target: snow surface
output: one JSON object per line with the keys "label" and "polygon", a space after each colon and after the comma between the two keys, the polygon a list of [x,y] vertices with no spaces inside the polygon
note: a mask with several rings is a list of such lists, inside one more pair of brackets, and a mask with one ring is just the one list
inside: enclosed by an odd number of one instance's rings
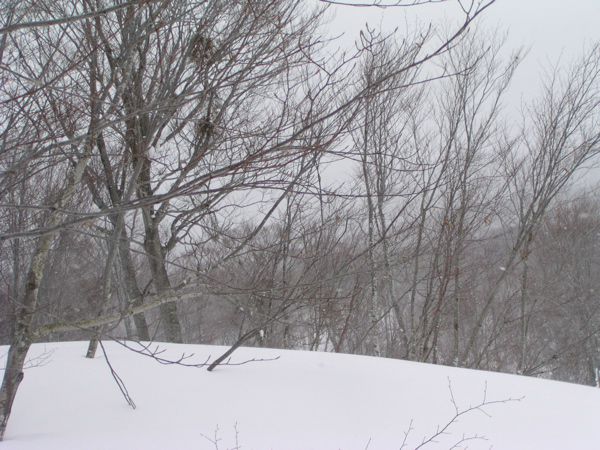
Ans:
{"label": "snow surface", "polygon": [[[462,416],[424,449],[449,449],[464,437],[485,436],[486,440],[467,440],[455,448],[484,449],[600,449],[600,390],[589,387],[509,375],[385,359],[336,354],[244,348],[234,352],[233,361],[280,356],[278,360],[219,368],[210,373],[203,369],[161,365],[146,357],[133,353],[114,343],[105,343],[111,363],[125,383],[138,409],[132,410],[121,396],[100,350],[95,360],[84,359],[87,342],[35,344],[30,353],[31,362],[17,396],[2,450],[64,449],[214,449],[215,432],[219,449],[303,449],[399,449],[410,429],[404,448],[413,449],[452,418],[455,411],[450,395],[449,383],[459,411],[481,402],[485,393],[488,401],[525,397],[520,400],[491,404],[484,408],[488,415],[476,410]],[[210,355],[218,357],[226,348],[208,346],[161,344],[167,351],[163,356],[177,358],[182,352],[195,353],[194,361],[202,362]],[[7,347],[0,347],[0,355],[6,356]]]}

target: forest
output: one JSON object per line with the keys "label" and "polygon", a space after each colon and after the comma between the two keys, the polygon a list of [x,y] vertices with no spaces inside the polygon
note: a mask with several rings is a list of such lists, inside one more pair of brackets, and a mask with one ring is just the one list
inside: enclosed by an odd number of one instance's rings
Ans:
{"label": "forest", "polygon": [[[0,0],[0,344],[10,345],[0,393],[0,437],[5,431],[30,347],[35,342],[89,340],[88,357],[93,357],[101,340],[127,342],[178,342],[351,353],[505,372],[599,386],[600,363],[600,201],[591,184],[580,182],[597,164],[600,151],[600,44],[592,45],[577,59],[539,75],[540,94],[514,114],[506,106],[506,97],[524,52],[506,50],[505,36],[477,25],[495,1],[457,0],[463,20],[445,30],[426,25],[389,33],[366,26],[351,47],[342,51],[326,32],[328,16],[337,1],[261,0]],[[428,1],[412,1],[401,5],[415,7]]]}

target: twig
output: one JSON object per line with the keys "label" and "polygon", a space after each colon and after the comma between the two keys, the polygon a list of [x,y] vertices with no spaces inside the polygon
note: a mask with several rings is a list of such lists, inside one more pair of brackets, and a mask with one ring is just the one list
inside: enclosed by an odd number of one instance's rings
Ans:
{"label": "twig", "polygon": [[202,437],[214,445],[215,450],[219,450],[218,442],[221,440],[218,436],[219,429],[218,424],[215,429],[214,435],[214,439],[212,439],[202,433],[200,433],[201,438]]}
{"label": "twig", "polygon": [[[217,425],[214,432],[214,436],[212,438],[200,432],[200,436],[209,442],[213,445],[215,450],[219,450],[219,442],[224,441],[219,435],[220,430],[218,425]],[[239,435],[238,424],[236,421],[234,425],[235,435],[235,446],[230,448],[228,446],[226,450],[241,450],[242,447],[239,443]]]}
{"label": "twig", "polygon": [[[27,359],[24,364],[23,368],[26,369],[34,368],[38,367],[42,367],[48,364],[52,355],[54,354],[54,349],[50,350],[46,350],[41,354],[37,356]],[[5,359],[8,353],[2,353],[0,356],[0,360]],[[6,370],[6,367],[0,367],[0,370]]]}
{"label": "twig", "polygon": [[408,430],[404,432],[404,436],[403,440],[401,444],[400,450],[402,450],[407,444],[407,440],[410,433],[410,432],[414,430],[413,425],[413,419],[411,419]]}
{"label": "twig", "polygon": [[119,4],[108,7],[104,9],[76,15],[45,20],[11,24],[0,28],[0,34],[13,32],[19,30],[53,26],[56,25],[62,25],[84,20],[105,15],[134,5],[158,1],[156,0],[134,0],[123,4]]}
{"label": "twig", "polygon": [[105,358],[105,360],[117,385],[123,396],[127,402],[132,408],[132,409],[136,409],[136,406],[127,389],[123,381],[114,369],[109,360],[108,355],[103,344],[102,340],[99,339],[98,342],[101,348]]}
{"label": "twig", "polygon": [[47,350],[45,348],[43,353],[37,356],[30,358],[26,361],[24,365],[24,369],[27,369],[37,367],[42,367],[46,365],[50,362],[50,359],[54,353],[55,349]]}
{"label": "twig", "polygon": [[240,450],[239,439],[239,435],[238,424],[236,421],[234,425],[235,435],[235,447],[230,450]]}
{"label": "twig", "polygon": [[368,2],[361,3],[338,0],[320,0],[320,2],[331,5],[340,6],[344,6],[356,8],[378,8],[383,9],[392,8],[411,7],[428,4],[442,3],[448,0],[414,0],[410,1],[398,0],[388,2],[384,2],[380,0],[375,0]]}
{"label": "twig", "polygon": [[195,353],[182,353],[181,356],[175,359],[170,359],[160,356],[167,350],[152,342],[145,344],[138,341],[129,341],[140,346],[137,348],[132,347],[126,340],[113,339],[113,341],[133,352],[153,359],[161,364],[168,365],[177,365],[186,367],[201,368],[215,366],[238,366],[256,362],[266,362],[278,360],[281,357],[277,356],[272,358],[254,358],[238,362],[231,362],[231,358],[224,359],[220,358],[211,363],[211,354],[202,362],[186,362],[191,358],[195,357]]}
{"label": "twig", "polygon": [[[415,450],[422,448],[431,443],[436,443],[436,439],[441,436],[448,433],[448,429],[457,422],[460,417],[475,411],[481,412],[490,418],[492,416],[482,408],[495,404],[513,402],[522,400],[525,397],[515,398],[511,398],[500,400],[487,401],[487,381],[485,384],[483,398],[481,402],[475,405],[461,410],[458,406],[454,396],[451,384],[451,380],[448,377],[448,385],[450,394],[450,398],[456,414],[443,426],[437,428],[436,432],[429,437],[425,437],[420,445],[415,448]],[[460,444],[470,440],[487,440],[486,436],[475,435],[471,436],[463,436],[458,442],[453,445],[452,450]]]}

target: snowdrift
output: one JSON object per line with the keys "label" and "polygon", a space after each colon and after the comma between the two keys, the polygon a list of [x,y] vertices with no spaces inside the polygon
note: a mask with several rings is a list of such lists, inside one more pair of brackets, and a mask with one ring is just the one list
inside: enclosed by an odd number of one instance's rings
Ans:
{"label": "snowdrift", "polygon": [[[417,448],[434,449],[462,448],[477,449],[600,449],[600,389],[537,379],[394,360],[346,355],[249,348],[241,348],[233,354],[232,363],[256,358],[276,360],[221,367],[210,373],[203,369],[160,364],[150,358],[132,352],[115,343],[105,343],[110,362],[125,384],[136,406],[134,411],[123,398],[101,352],[95,360],[84,359],[87,342],[35,344],[29,356],[29,367],[16,399],[5,440],[0,446],[4,450],[61,449],[256,449],[413,449]],[[200,363],[220,355],[225,347],[159,344],[165,351],[160,357],[178,359],[183,353],[195,355],[186,363]],[[0,354],[4,358],[8,348],[0,346]]]}

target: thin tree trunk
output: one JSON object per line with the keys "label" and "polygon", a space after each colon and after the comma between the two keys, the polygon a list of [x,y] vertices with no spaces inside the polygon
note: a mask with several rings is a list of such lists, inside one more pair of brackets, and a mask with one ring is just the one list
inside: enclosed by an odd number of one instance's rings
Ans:
{"label": "thin tree trunk", "polygon": [[521,373],[525,370],[527,349],[527,336],[528,320],[526,312],[529,286],[528,285],[528,276],[529,272],[528,257],[530,240],[528,240],[523,248],[522,257],[523,268],[521,276],[520,316],[520,355],[517,369],[517,373]]}
{"label": "thin tree trunk", "polygon": [[454,354],[452,359],[452,363],[455,367],[459,365],[460,345],[460,325],[461,311],[460,268],[460,258],[457,258],[456,265],[454,269],[454,303],[453,326],[453,350]]}
{"label": "thin tree trunk", "polygon": [[[102,277],[102,288],[101,292],[100,305],[98,305],[98,317],[102,316],[106,309],[111,298],[112,278],[111,274],[117,251],[118,245],[122,231],[119,224],[113,231],[109,246],[109,249]],[[94,359],[98,346],[99,340],[102,334],[103,326],[100,326],[95,330],[95,334],[90,340],[86,354],[86,358]]]}
{"label": "thin tree trunk", "polygon": [[424,198],[421,204],[420,222],[418,226],[417,239],[416,243],[412,277],[410,291],[411,291],[409,305],[410,303],[410,338],[405,357],[410,359],[415,354],[416,341],[415,308],[416,301],[418,278],[420,270],[420,256],[423,236],[425,224],[426,214],[424,207]]}

